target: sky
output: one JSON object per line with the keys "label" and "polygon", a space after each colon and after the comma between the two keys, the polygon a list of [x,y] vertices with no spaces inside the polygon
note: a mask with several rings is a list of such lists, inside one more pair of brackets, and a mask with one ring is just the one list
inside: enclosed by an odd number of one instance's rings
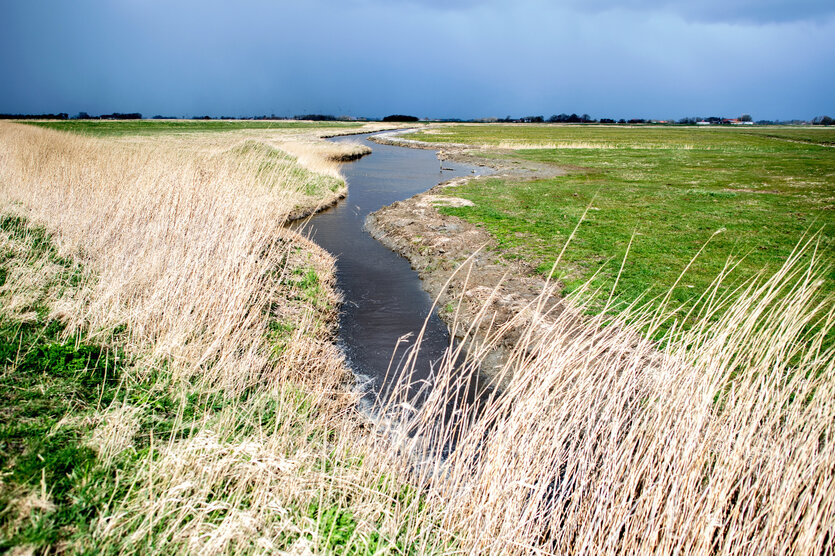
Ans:
{"label": "sky", "polygon": [[0,0],[0,113],[79,113],[141,112],[144,116],[232,116],[322,114],[376,117],[399,113],[432,118],[471,118],[586,113],[593,117],[675,119],[688,116],[736,116],[747,113],[758,119],[807,119],[824,114],[835,116],[835,0],[229,0]]}

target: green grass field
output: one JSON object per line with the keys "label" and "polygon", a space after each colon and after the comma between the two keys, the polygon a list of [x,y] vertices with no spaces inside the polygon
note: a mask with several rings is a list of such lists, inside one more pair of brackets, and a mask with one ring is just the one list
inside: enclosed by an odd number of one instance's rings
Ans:
{"label": "green grass field", "polygon": [[259,120],[124,120],[120,121],[106,120],[82,120],[50,121],[22,120],[19,122],[37,126],[89,135],[101,136],[149,135],[196,132],[217,132],[250,129],[301,129],[326,127],[341,128],[360,127],[362,123],[346,122],[275,121]]}
{"label": "green grass field", "polygon": [[[542,272],[547,272],[587,206],[589,211],[560,268],[567,291],[575,289],[599,271],[592,284],[601,290],[597,299],[606,300],[631,237],[635,237],[616,292],[621,300],[629,303],[648,291],[651,296],[665,292],[706,242],[710,242],[674,292],[674,300],[685,303],[705,290],[730,259],[739,265],[733,275],[742,280],[764,269],[776,269],[804,235],[821,231],[819,253],[835,263],[835,150],[828,146],[835,142],[835,128],[711,128],[482,125],[478,126],[452,126],[433,133],[417,133],[409,137],[426,141],[495,145],[548,145],[552,147],[486,151],[486,157],[544,162],[566,168],[568,175],[545,180],[481,179],[449,192],[473,200],[475,207],[447,208],[443,211],[485,226],[494,236],[506,257],[527,259]],[[835,291],[835,273],[830,272],[827,292]]]}

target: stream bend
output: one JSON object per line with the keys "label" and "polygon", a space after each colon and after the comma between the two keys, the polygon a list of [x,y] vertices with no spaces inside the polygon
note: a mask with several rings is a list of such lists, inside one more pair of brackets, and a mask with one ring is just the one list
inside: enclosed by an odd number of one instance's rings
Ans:
{"label": "stream bend", "polygon": [[[448,179],[482,172],[479,167],[445,160],[442,171],[435,151],[371,143],[368,139],[370,134],[334,138],[330,141],[361,141],[372,146],[372,153],[356,161],[344,164],[342,168],[348,187],[348,196],[336,205],[314,216],[306,225],[310,238],[337,258],[336,283],[344,298],[339,320],[338,344],[368,397],[383,396],[398,378],[394,369],[411,347],[432,308],[432,298],[422,289],[420,279],[407,260],[375,240],[364,228],[366,216],[382,207],[425,191]],[[412,380],[419,381],[430,376],[432,369],[451,344],[447,326],[433,313],[427,323]]]}

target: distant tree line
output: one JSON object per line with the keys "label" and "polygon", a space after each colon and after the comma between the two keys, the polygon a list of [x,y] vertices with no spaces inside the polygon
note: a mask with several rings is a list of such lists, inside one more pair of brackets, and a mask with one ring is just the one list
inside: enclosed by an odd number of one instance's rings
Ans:
{"label": "distant tree line", "polygon": [[433,121],[450,122],[455,122],[544,123],[597,124],[632,124],[695,125],[699,124],[724,125],[754,123],[764,125],[835,125],[835,119],[828,116],[818,116],[809,121],[803,120],[759,120],[755,122],[750,114],[743,114],[735,118],[730,118],[717,116],[701,117],[686,117],[676,120],[660,120],[639,118],[617,119],[604,117],[596,119],[586,114],[579,115],[575,113],[570,114],[563,113],[553,115],[546,119],[540,115],[513,117],[509,115],[504,118],[481,118],[465,120],[454,118],[437,119]]}
{"label": "distant tree line", "polygon": [[[269,115],[243,116],[229,116],[225,115],[213,117],[208,115],[185,117],[181,119],[202,120],[226,120],[249,121],[274,120],[285,120],[289,119],[298,120],[321,121],[368,121],[368,118],[357,118],[349,116],[337,116],[322,114],[306,114],[296,115],[291,118],[284,116],[279,116],[273,113]],[[151,119],[178,119],[174,116],[169,116],[155,115]]]}
{"label": "distant tree line", "polygon": [[649,120],[633,118],[629,120],[623,119],[617,120],[610,118],[605,118],[595,119],[587,114],[577,115],[576,113],[568,114],[562,113],[553,115],[546,119],[542,115],[534,116],[527,116],[516,118],[509,116],[497,119],[489,118],[469,121],[489,121],[505,123],[587,123],[613,124],[618,123],[622,124],[655,123],[669,123],[665,121],[660,122],[653,120]]}
{"label": "distant tree line", "polygon": [[[742,123],[765,125],[821,125],[826,126],[835,125],[835,119],[827,115],[818,116],[810,120],[759,120],[755,122],[750,114],[743,114],[736,118],[731,119],[718,116],[700,117],[686,117],[675,120],[650,120],[639,118],[623,119],[603,118],[595,119],[587,114],[573,114],[559,113],[546,118],[540,114],[515,118],[508,116],[504,118],[484,118],[472,119],[448,118],[433,120],[444,122],[554,123],[587,124],[635,124],[726,125]],[[17,119],[41,119],[64,120],[74,119],[87,120],[138,120],[143,118],[142,114],[137,112],[129,113],[116,112],[94,116],[82,111],[71,117],[66,113],[20,114],[0,114],[0,120]],[[347,116],[337,116],[313,113],[292,116],[294,120],[322,121],[372,121],[375,119]],[[242,117],[226,116],[214,117],[207,115],[190,117],[194,120],[272,120],[286,118],[272,114],[266,115]],[[410,115],[394,114],[382,118],[382,122],[417,122],[420,118]],[[157,114],[151,119],[177,119],[177,116],[164,116]]]}
{"label": "distant tree line", "polygon": [[57,114],[0,114],[0,119],[50,119],[65,120],[69,119],[68,113],[59,113]]}

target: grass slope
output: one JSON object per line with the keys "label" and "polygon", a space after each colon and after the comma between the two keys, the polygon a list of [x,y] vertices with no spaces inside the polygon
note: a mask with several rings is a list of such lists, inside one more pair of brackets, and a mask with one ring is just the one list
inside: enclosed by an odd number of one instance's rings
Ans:
{"label": "grass slope", "polygon": [[[49,316],[58,296],[71,295],[82,282],[83,268],[60,256],[45,229],[31,226],[19,216],[0,216],[0,299],[3,303],[0,322],[0,440],[0,551],[22,546],[34,551],[97,552],[116,549],[144,552],[161,548],[154,534],[145,534],[146,517],[143,513],[121,525],[135,535],[103,536],[101,518],[113,511],[113,505],[146,505],[145,481],[164,489],[165,444],[178,442],[197,445],[196,451],[204,450],[208,431],[219,431],[219,445],[251,442],[263,430],[281,431],[289,445],[316,454],[310,468],[299,469],[300,475],[357,464],[329,447],[335,432],[318,422],[320,410],[307,388],[289,381],[271,389],[257,384],[233,396],[200,385],[198,381],[175,384],[164,371],[147,373],[132,367],[116,336],[106,346],[87,339],[83,334],[67,334],[63,323]],[[289,504],[287,512],[275,514],[275,525],[289,528],[275,548],[285,549],[296,543],[320,543],[325,551],[337,551],[356,543],[357,520],[337,493],[322,493],[311,501],[305,495]],[[283,277],[284,305],[314,308],[320,316],[334,311],[317,271],[301,263]],[[317,333],[328,325],[286,317],[272,320],[269,326],[274,361],[278,362],[300,337]],[[252,502],[238,499],[223,476],[218,483],[200,484],[205,490],[192,496],[206,495],[217,507],[202,519],[218,524]],[[182,529],[181,516],[156,518],[155,528]],[[385,536],[376,531],[369,541],[371,547],[395,546]],[[288,510],[291,524],[314,523],[311,533],[287,523]],[[399,496],[407,502],[414,494],[405,489]],[[296,248],[294,257],[303,262],[306,255]],[[386,488],[402,489],[406,486],[394,483]]]}

